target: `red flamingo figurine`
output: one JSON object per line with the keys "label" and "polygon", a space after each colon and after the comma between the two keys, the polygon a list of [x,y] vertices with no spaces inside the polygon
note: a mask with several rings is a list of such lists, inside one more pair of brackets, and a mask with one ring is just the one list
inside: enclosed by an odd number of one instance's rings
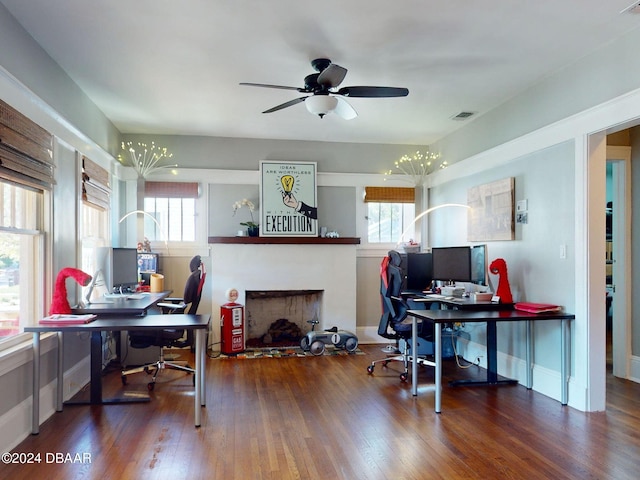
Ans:
{"label": "red flamingo figurine", "polygon": [[507,266],[505,260],[501,258],[494,259],[489,266],[490,272],[499,276],[498,285],[496,294],[500,299],[500,303],[513,303],[513,301],[508,278]]}

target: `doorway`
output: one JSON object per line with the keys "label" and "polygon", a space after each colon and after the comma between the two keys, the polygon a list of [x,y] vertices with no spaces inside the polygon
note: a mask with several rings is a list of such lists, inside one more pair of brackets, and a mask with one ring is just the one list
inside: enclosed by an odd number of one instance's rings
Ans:
{"label": "doorway", "polygon": [[630,172],[631,156],[631,147],[621,146],[607,146],[607,183],[606,187],[607,211],[606,248],[607,304],[607,340],[611,342],[607,347],[607,363],[612,366],[607,365],[607,371],[617,377],[628,379],[630,375],[631,341],[631,300],[630,296],[631,276],[631,176]]}

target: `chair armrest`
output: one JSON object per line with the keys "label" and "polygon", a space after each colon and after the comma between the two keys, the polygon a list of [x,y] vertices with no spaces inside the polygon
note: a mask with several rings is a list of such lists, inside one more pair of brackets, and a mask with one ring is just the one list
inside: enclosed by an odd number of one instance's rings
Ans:
{"label": "chair armrest", "polygon": [[163,302],[182,303],[184,302],[184,298],[180,297],[165,297],[163,300]]}

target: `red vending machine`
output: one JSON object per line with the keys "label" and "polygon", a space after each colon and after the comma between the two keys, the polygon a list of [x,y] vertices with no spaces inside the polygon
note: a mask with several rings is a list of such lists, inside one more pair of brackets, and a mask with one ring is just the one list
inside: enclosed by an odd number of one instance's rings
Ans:
{"label": "red vending machine", "polygon": [[235,354],[243,352],[245,348],[244,329],[244,307],[236,303],[221,305],[221,353],[226,354]]}

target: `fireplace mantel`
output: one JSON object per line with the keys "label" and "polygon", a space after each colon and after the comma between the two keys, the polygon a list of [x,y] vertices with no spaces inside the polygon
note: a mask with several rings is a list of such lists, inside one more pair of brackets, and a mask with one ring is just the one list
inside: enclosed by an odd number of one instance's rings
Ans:
{"label": "fireplace mantel", "polygon": [[325,245],[356,245],[360,244],[360,238],[356,237],[331,238],[321,237],[265,237],[233,236],[229,237],[225,236],[213,236],[208,238],[208,243],[213,244],[297,244],[308,245],[312,244]]}

